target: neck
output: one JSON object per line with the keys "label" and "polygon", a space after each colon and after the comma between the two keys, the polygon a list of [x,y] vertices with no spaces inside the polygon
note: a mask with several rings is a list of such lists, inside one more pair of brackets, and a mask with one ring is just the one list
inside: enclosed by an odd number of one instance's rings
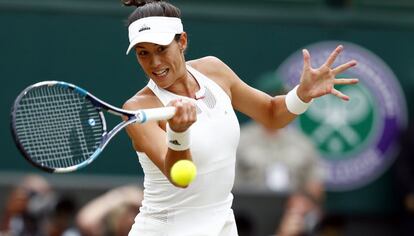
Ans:
{"label": "neck", "polygon": [[187,71],[189,70],[185,70],[185,72],[183,76],[177,79],[175,83],[168,88],[169,91],[179,95],[184,96],[191,98],[196,98],[196,92],[200,89],[197,81],[193,76],[192,74]]}

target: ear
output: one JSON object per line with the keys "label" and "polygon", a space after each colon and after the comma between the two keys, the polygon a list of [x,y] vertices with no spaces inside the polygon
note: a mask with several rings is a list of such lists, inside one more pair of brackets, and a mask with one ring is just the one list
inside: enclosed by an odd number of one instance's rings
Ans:
{"label": "ear", "polygon": [[187,36],[186,32],[185,32],[181,33],[181,35],[179,41],[178,40],[179,47],[181,51],[185,51],[187,47]]}

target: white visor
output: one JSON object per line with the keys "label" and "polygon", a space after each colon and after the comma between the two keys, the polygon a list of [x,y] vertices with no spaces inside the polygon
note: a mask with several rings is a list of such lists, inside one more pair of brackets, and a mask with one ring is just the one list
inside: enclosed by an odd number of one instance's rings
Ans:
{"label": "white visor", "polygon": [[183,26],[180,18],[172,17],[157,17],[148,17],[142,18],[136,21],[129,25],[128,29],[129,35],[129,40],[130,44],[126,52],[127,55],[133,47],[137,44],[143,42],[147,42],[156,44],[161,45],[166,45],[170,44],[173,40],[176,34],[180,34],[183,33]]}

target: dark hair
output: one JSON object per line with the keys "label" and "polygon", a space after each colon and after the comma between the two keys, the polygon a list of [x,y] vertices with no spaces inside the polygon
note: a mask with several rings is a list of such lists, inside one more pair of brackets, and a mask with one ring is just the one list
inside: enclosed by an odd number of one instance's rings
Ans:
{"label": "dark hair", "polygon": [[157,0],[121,0],[125,6],[135,6],[138,8],[134,12],[129,15],[127,23],[128,26],[135,21],[142,18],[153,16],[159,16],[174,17],[181,18],[181,13],[179,9],[173,5],[165,1]]}

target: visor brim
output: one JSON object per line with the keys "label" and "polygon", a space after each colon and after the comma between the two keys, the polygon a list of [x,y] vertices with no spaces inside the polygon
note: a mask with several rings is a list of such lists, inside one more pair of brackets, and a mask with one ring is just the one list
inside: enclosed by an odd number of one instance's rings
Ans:
{"label": "visor brim", "polygon": [[131,42],[126,52],[128,55],[132,48],[134,48],[137,44],[145,42],[148,43],[152,43],[160,45],[169,45],[173,40],[175,36],[175,33],[159,33],[161,32],[153,33],[149,32],[140,35]]}

